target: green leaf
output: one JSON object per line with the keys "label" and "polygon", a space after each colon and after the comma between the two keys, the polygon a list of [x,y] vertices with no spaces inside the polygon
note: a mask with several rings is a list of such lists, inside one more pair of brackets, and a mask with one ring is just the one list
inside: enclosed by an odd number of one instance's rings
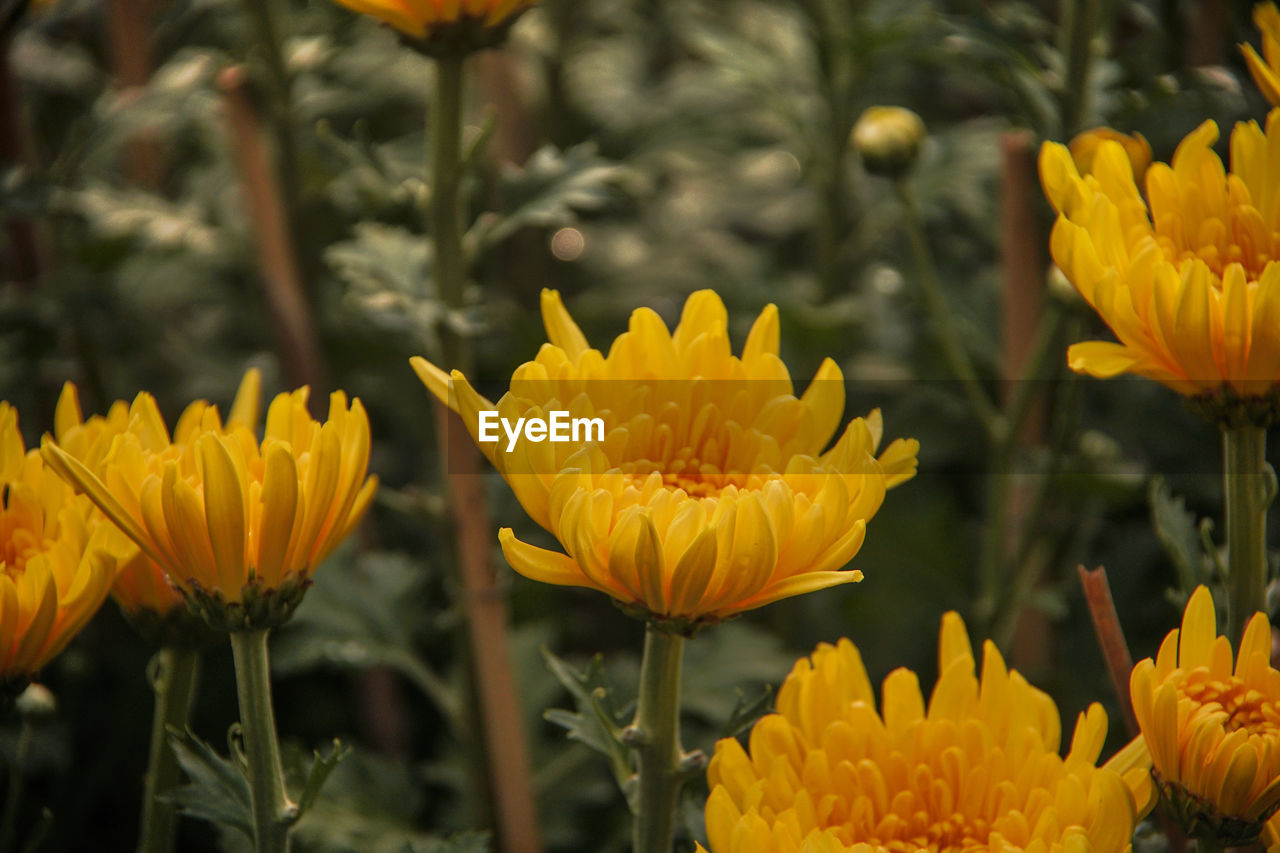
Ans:
{"label": "green leaf", "polygon": [[523,168],[509,168],[503,176],[500,192],[507,209],[502,216],[483,220],[476,238],[482,250],[490,248],[526,226],[555,226],[574,221],[576,211],[597,210],[617,197],[617,187],[627,173],[624,167],[598,156],[592,143],[584,143],[561,152],[548,145],[534,153]]}
{"label": "green leaf", "polygon": [[633,773],[630,747],[623,743],[621,736],[628,709],[615,710],[611,698],[611,688],[606,679],[602,654],[591,657],[585,670],[579,671],[544,647],[543,655],[554,676],[572,695],[577,710],[551,709],[544,713],[544,719],[566,730],[568,739],[580,741],[605,756],[620,788],[626,793],[630,788],[629,781]]}
{"label": "green leaf", "polygon": [[721,729],[720,737],[735,737],[752,727],[760,718],[772,710],[774,691],[771,685],[767,685],[753,698],[748,698],[747,693],[740,688],[734,689],[737,700],[733,709]]}
{"label": "green leaf", "polygon": [[298,816],[300,820],[316,801],[325,782],[335,769],[350,752],[350,747],[344,747],[336,738],[333,742],[333,748],[328,756],[322,756],[318,750],[313,752],[314,759],[298,802]]}
{"label": "green leaf", "polygon": [[177,805],[184,814],[211,822],[218,828],[222,849],[227,853],[249,853],[253,848],[253,819],[249,784],[238,768],[190,730],[169,729],[169,743],[189,781],[165,795],[164,799]]}
{"label": "green leaf", "polygon": [[[420,782],[407,765],[355,749],[343,749],[344,760],[332,770],[332,776],[294,829],[295,847],[311,853],[484,853],[488,848],[488,836],[482,833],[466,832],[443,838],[420,831],[416,826],[425,803]],[[286,761],[301,774],[305,759],[300,752],[292,756],[286,755]]]}
{"label": "green leaf", "polygon": [[1152,523],[1159,539],[1175,568],[1181,589],[1189,594],[1198,584],[1210,581],[1205,572],[1201,536],[1195,514],[1187,511],[1183,497],[1175,497],[1163,479],[1157,477],[1150,482],[1148,493]]}
{"label": "green leaf", "polygon": [[[353,561],[334,559],[316,573],[316,581],[292,619],[276,633],[272,643],[272,668],[277,675],[291,675],[322,667],[359,671],[386,665],[400,672],[438,706],[454,726],[461,720],[460,700],[450,685],[417,655],[415,626],[421,625],[424,573],[423,566],[398,553],[367,551]],[[350,555],[350,549],[342,549],[339,556]]]}

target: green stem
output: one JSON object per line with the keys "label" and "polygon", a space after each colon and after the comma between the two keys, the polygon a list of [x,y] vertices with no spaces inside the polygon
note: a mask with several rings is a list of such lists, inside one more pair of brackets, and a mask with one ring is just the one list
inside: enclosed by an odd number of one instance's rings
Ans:
{"label": "green stem", "polygon": [[685,757],[679,741],[680,674],[684,639],[647,625],[641,669],[639,697],[635,716],[627,737],[634,743],[638,762],[638,784],[633,835],[633,853],[670,853],[679,794],[686,774],[682,772],[682,762]]}
{"label": "green stem", "polygon": [[1272,498],[1265,458],[1266,434],[1264,427],[1249,425],[1224,427],[1224,485],[1226,509],[1228,568],[1228,638],[1234,643],[1239,641],[1247,622],[1256,611],[1265,611],[1265,596],[1268,571],[1265,536],[1267,507]]}
{"label": "green stem", "polygon": [[993,442],[1002,441],[1007,431],[1007,423],[984,388],[970,359],[961,342],[945,297],[940,277],[925,234],[923,217],[908,180],[903,178],[895,181],[895,187],[905,212],[905,224],[925,301],[926,309],[949,370],[959,380],[971,406]]}
{"label": "green stem", "polygon": [[289,800],[286,791],[271,699],[267,642],[269,630],[265,629],[234,632],[230,635],[236,674],[241,723],[251,794],[254,829],[255,853],[289,853],[289,832],[297,814],[297,806]]}
{"label": "green stem", "polygon": [[460,145],[464,54],[446,54],[436,58],[437,81],[430,110],[428,134],[430,149],[432,178],[428,223],[433,245],[434,279],[438,297],[447,309],[439,331],[444,366],[468,372],[470,356],[466,340],[454,324],[456,311],[463,307],[466,272],[462,244],[463,226],[462,222]]}
{"label": "green stem", "polygon": [[1085,122],[1090,118],[1089,83],[1093,54],[1093,40],[1098,30],[1101,18],[1101,0],[1065,0],[1062,4],[1060,51],[1065,62],[1065,82],[1062,94],[1061,113],[1061,139],[1069,139],[1082,130]]}
{"label": "green stem", "polygon": [[[437,329],[440,363],[447,369],[470,373],[470,341],[455,325],[456,315],[463,307],[467,267],[462,246],[463,225],[461,148],[464,53],[434,55],[436,79],[428,116],[427,136],[431,182],[426,224],[432,247],[432,276],[436,296],[445,307]],[[467,797],[473,822],[491,826],[495,824],[488,759],[483,734],[465,726],[457,730],[467,757]],[[458,715],[463,720],[481,719],[477,669],[470,641],[472,626],[467,619],[459,622],[457,641],[467,678],[459,692]],[[466,588],[460,545],[455,552],[455,569],[458,588]],[[453,536],[460,538],[455,527]]]}
{"label": "green stem", "polygon": [[156,695],[150,746],[150,752],[142,805],[139,853],[168,853],[173,850],[178,811],[174,805],[159,798],[176,786],[182,776],[174,753],[168,743],[168,728],[186,728],[198,688],[200,663],[200,652],[189,647],[163,646],[155,657],[157,671],[153,682]]}

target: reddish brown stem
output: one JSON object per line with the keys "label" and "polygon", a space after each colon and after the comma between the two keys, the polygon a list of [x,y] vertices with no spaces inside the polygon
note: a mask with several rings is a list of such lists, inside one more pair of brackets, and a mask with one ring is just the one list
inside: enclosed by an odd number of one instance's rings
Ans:
{"label": "reddish brown stem", "polygon": [[[1034,140],[1028,131],[1014,131],[1001,135],[1002,294],[1001,309],[1003,359],[1002,366],[1005,412],[1010,411],[1020,381],[1035,381],[1025,375],[1042,317],[1044,301],[1042,243],[1037,224],[1037,206],[1040,193],[1034,162]],[[1048,668],[1052,633],[1050,623],[1039,609],[1021,608],[1014,620],[1013,640],[1010,645],[1011,663],[1025,671],[1038,671]],[[1034,483],[1010,470],[999,474],[1015,478],[1009,489],[1003,551],[1006,556],[1017,554],[1020,542],[1035,534],[1026,527],[1035,520],[1028,518],[1036,490]],[[1009,436],[1010,448],[1038,445],[1044,437],[1044,399],[1037,394],[1021,423],[1016,436]],[[1021,576],[1022,566],[1015,566],[1013,570]]]}
{"label": "reddish brown stem", "polygon": [[[152,40],[152,25],[155,12],[154,0],[110,0],[107,4],[107,24],[113,73],[121,89],[121,97],[127,100],[135,98],[149,81],[154,68],[154,56]],[[128,142],[126,168],[130,180],[137,185],[153,190],[159,189],[163,182],[166,166],[162,141],[156,132],[145,130],[136,135]]]}
{"label": "reddish brown stem", "polygon": [[497,814],[496,830],[503,853],[538,853],[541,849],[530,767],[507,642],[507,614],[504,600],[498,588],[491,560],[494,539],[481,472],[480,454],[468,438],[451,441],[449,436],[467,436],[466,426],[444,404],[435,401],[436,420],[442,456],[448,465],[446,481],[453,518],[462,589],[461,593],[469,634],[469,643],[492,793]]}
{"label": "reddish brown stem", "polygon": [[263,139],[261,120],[252,103],[244,68],[234,66],[224,70],[217,81],[222,92],[242,186],[257,242],[258,253],[267,304],[275,329],[282,369],[290,386],[309,385],[316,390],[326,387],[319,340],[297,266],[289,220],[271,158]]}
{"label": "reddish brown stem", "polygon": [[1134,666],[1113,601],[1105,568],[1100,566],[1092,571],[1080,565],[1077,570],[1096,633],[1121,709],[1130,739],[1141,734],[1132,706],[1129,688],[1129,678]]}

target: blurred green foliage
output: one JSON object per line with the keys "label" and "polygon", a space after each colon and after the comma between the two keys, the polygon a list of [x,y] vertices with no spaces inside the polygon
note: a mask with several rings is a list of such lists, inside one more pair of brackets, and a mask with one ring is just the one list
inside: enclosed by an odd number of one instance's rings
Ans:
{"label": "blurred green foliage", "polygon": [[[1055,3],[952,0],[547,0],[517,23],[506,48],[472,63],[468,136],[471,287],[467,309],[450,316],[434,297],[421,213],[427,187],[424,130],[432,67],[389,32],[324,0],[290,0],[284,40],[298,153],[282,166],[297,178],[296,247],[332,384],[364,399],[374,426],[373,464],[386,486],[357,543],[326,564],[296,617],[274,640],[279,728],[299,759],[337,736],[351,747],[295,835],[299,851],[475,851],[487,846],[488,803],[465,780],[475,722],[466,716],[457,602],[428,396],[406,365],[408,356],[432,351],[441,320],[475,336],[480,385],[496,390],[545,338],[533,316],[541,287],[557,287],[593,344],[605,347],[634,308],[647,304],[673,323],[688,292],[712,286],[725,298],[737,342],[766,302],[781,308],[783,357],[802,383],[830,355],[850,379],[849,417],[883,407],[887,436],[921,439],[920,476],[889,496],[856,561],[865,582],[782,602],[705,632],[690,644],[685,669],[685,745],[708,751],[767,707],[766,691],[819,642],[852,637],[876,680],[905,664],[932,681],[938,618],[949,608],[971,615],[990,455],[957,384],[949,379],[924,316],[890,184],[864,174],[845,141],[854,119],[873,103],[904,104],[924,116],[930,134],[913,177],[954,318],[987,386],[1000,384],[1000,134],[1018,128],[1060,139],[1064,68]],[[0,282],[0,396],[18,406],[29,442],[49,427],[61,382],[77,381],[87,412],[149,389],[170,419],[196,396],[227,405],[245,367],[262,366],[271,390],[286,386],[216,80],[222,67],[246,62],[261,94],[263,58],[239,5],[229,0],[179,0],[155,5],[151,82],[127,91],[115,84],[106,1],[60,0],[10,24],[3,45],[21,120],[4,128],[24,149],[0,178],[0,218],[31,225],[37,274]],[[1165,592],[1211,574],[1198,518],[1220,513],[1219,438],[1166,390],[1137,380],[1071,383],[1057,366],[1045,383],[1051,439],[1017,457],[1014,471],[1051,480],[1031,538],[1046,564],[1027,606],[1041,627],[1004,652],[1056,698],[1067,723],[1093,699],[1116,708],[1075,580],[1075,564],[1106,564],[1135,657],[1148,655],[1179,613]],[[502,568],[500,585],[512,611],[512,647],[546,844],[551,851],[624,849],[628,816],[609,763],[585,746],[628,719],[642,630],[596,593],[536,585]],[[57,722],[42,725],[28,757],[21,830],[32,830],[45,803],[55,816],[48,849],[132,850],[150,712],[145,649],[110,605],[44,676],[60,702]],[[1261,117],[1264,109],[1231,45],[1255,38],[1243,4],[1234,5],[1217,66],[1189,67],[1191,0],[1114,0],[1105,9],[1084,121],[1144,132],[1161,160],[1200,121]],[[212,649],[192,731],[220,745],[236,714],[229,654]],[[547,542],[493,475],[492,518],[534,541]],[[183,760],[206,796],[225,760],[188,740]],[[243,842],[186,820],[180,850],[240,850]],[[698,836],[704,782],[687,791],[685,843]],[[137,157],[154,157],[160,180],[150,187],[137,181]],[[1106,334],[1092,317],[1074,314],[1081,335]],[[21,249],[11,228],[0,245],[10,259]],[[1041,204],[1042,256],[1047,258],[1048,207]],[[0,739],[12,759],[16,723]],[[1079,311],[1050,299],[1046,311]]]}

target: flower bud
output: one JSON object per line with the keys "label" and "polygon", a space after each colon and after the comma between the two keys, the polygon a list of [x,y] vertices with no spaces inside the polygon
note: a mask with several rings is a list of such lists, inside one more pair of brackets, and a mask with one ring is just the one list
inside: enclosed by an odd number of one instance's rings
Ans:
{"label": "flower bud", "polygon": [[899,177],[909,170],[916,160],[926,132],[923,122],[916,113],[901,107],[873,106],[864,111],[855,124],[851,136],[851,145],[858,152],[868,172],[885,177]]}
{"label": "flower bud", "polygon": [[53,693],[47,688],[37,683],[31,683],[16,697],[15,706],[20,715],[25,718],[42,718],[51,716],[56,713],[57,703]]}
{"label": "flower bud", "polygon": [[1152,151],[1146,139],[1139,133],[1128,135],[1107,127],[1099,127],[1081,133],[1072,139],[1068,147],[1080,175],[1092,173],[1094,161],[1102,144],[1109,141],[1119,143],[1128,157],[1135,183],[1142,187],[1143,177],[1152,160]]}

